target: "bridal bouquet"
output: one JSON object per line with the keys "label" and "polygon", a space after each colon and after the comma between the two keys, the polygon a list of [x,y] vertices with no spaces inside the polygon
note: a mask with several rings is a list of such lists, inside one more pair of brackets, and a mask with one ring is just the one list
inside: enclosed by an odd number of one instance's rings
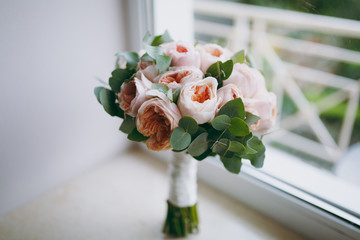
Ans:
{"label": "bridal bouquet", "polygon": [[194,44],[173,40],[166,31],[163,35],[152,37],[149,33],[143,38],[144,49],[139,52],[122,52],[117,54],[116,67],[109,79],[109,88],[97,87],[94,91],[98,101],[107,113],[123,119],[120,130],[127,134],[128,140],[144,142],[148,149],[155,151],[174,150],[174,159],[170,163],[170,192],[168,202],[168,211],[164,227],[164,233],[174,236],[184,236],[188,233],[193,233],[198,231],[196,174],[197,162],[211,156],[218,155],[225,168],[232,173],[239,173],[243,159],[248,159],[254,167],[263,167],[265,148],[259,137],[273,126],[276,114],[276,96],[272,93],[267,91],[262,73],[253,67],[243,50],[235,53],[216,44]]}

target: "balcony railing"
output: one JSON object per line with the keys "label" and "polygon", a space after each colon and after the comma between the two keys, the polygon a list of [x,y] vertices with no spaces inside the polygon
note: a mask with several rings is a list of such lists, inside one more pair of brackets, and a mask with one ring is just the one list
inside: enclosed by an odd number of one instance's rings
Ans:
{"label": "balcony railing", "polygon": [[[285,98],[290,99],[296,107],[297,112],[285,115],[281,110],[278,117],[278,128],[265,138],[332,163],[337,162],[348,149],[359,104],[360,83],[358,79],[353,79],[333,74],[331,68],[319,69],[311,64],[321,61],[327,61],[333,63],[350,63],[359,66],[356,76],[360,78],[360,52],[334,45],[291,37],[289,33],[296,31],[309,32],[323,36],[360,39],[360,22],[356,21],[284,10],[242,4],[230,2],[195,1],[194,6],[195,12],[198,16],[195,20],[195,34],[212,38],[225,38],[229,48],[233,50],[246,49],[254,59],[257,68],[263,69],[265,64],[272,71],[272,77],[267,78],[278,99],[278,109],[282,109]],[[341,126],[336,139],[331,133],[320,117],[321,113],[343,102],[347,103]],[[319,96],[323,90],[331,88],[332,92],[324,97],[320,97],[313,101],[308,100],[302,86],[307,84],[314,84],[319,91]],[[301,64],[296,61],[285,60],[281,53],[298,54],[301,58],[305,57],[307,64]],[[305,126],[311,130],[312,137],[307,137],[295,130]],[[280,33],[275,30],[282,29]]]}

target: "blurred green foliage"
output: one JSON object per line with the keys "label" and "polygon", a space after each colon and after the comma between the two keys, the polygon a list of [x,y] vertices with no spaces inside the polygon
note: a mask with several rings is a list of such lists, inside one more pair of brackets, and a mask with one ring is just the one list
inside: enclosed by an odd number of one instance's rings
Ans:
{"label": "blurred green foliage", "polygon": [[237,2],[270,7],[285,9],[316,14],[325,15],[356,20],[360,20],[360,0],[347,0],[343,1],[335,0],[237,0]]}

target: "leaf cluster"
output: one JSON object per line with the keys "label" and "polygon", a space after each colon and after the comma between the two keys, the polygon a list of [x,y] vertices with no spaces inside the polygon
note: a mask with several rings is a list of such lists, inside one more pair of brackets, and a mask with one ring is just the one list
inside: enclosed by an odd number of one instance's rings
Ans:
{"label": "leaf cluster", "polygon": [[[134,79],[137,67],[140,60],[149,61],[153,61],[155,62],[160,73],[166,71],[170,65],[171,61],[171,57],[165,56],[162,49],[159,45],[164,43],[173,41],[166,30],[164,34],[156,36],[151,40],[151,34],[147,33],[143,40],[144,46],[146,53],[141,57],[135,52],[122,52],[115,54],[116,58],[115,69],[112,71],[111,76],[108,81],[109,88],[103,87],[97,87],[94,89],[94,93],[98,101],[109,115],[119,117],[124,119],[120,127],[120,130],[127,134],[129,140],[138,141],[145,141],[147,138],[137,131],[136,124],[136,118],[125,114],[123,110],[119,106],[117,94],[121,91],[121,85]],[[171,101],[176,102],[179,94],[179,89],[172,91],[166,86],[156,86],[155,84],[154,88],[164,92]],[[126,67],[121,69],[119,64],[120,58],[124,58],[126,61]]]}
{"label": "leaf cluster", "polygon": [[259,120],[259,117],[245,111],[244,105],[241,99],[237,98],[226,103],[220,110],[217,117],[212,120],[211,124],[209,123],[198,125],[196,121],[192,118],[187,116],[182,118],[179,122],[179,126],[175,128],[171,136],[170,141],[174,151],[185,151],[196,159],[200,161],[209,156],[219,155],[224,167],[229,171],[233,173],[239,173],[242,165],[242,159],[248,159],[254,167],[262,167],[265,156],[265,147],[260,139],[252,134],[249,129],[250,125]]}

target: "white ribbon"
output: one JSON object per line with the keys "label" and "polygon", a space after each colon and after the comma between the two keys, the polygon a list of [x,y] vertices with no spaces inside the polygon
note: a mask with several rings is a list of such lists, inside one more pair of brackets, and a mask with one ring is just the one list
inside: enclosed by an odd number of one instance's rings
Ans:
{"label": "white ribbon", "polygon": [[194,205],[197,201],[197,160],[193,159],[191,155],[187,154],[184,152],[174,152],[172,162],[171,160],[169,164],[170,178],[170,186],[169,201],[173,204],[179,207],[189,207]]}

